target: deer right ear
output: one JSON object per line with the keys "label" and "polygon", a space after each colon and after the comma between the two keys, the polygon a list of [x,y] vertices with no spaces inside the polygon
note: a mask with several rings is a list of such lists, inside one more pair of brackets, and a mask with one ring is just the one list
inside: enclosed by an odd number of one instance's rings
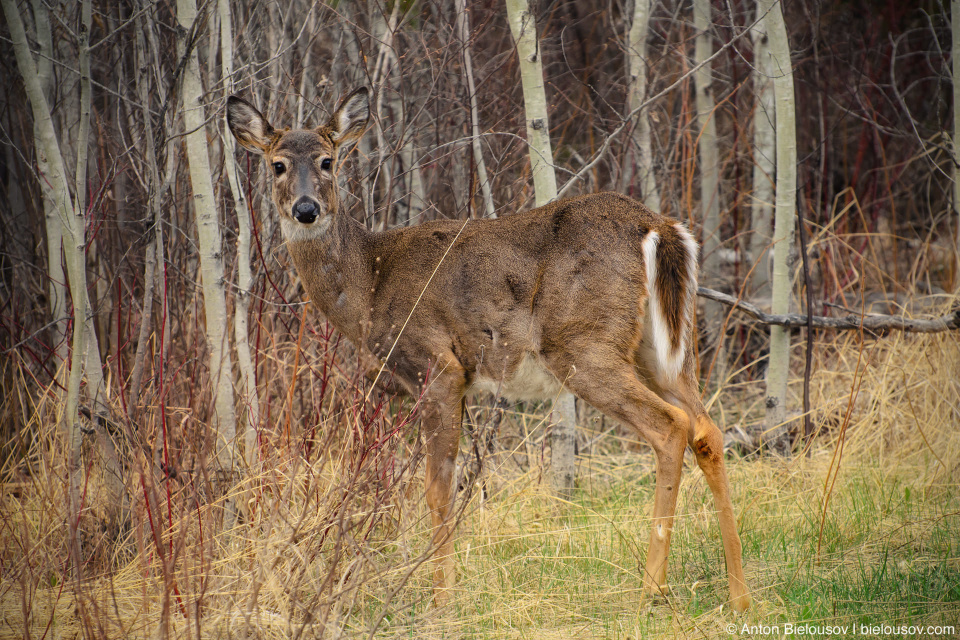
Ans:
{"label": "deer right ear", "polygon": [[276,131],[256,108],[246,101],[236,96],[230,96],[227,101],[227,116],[228,126],[240,145],[249,150],[261,154],[267,151],[275,141]]}

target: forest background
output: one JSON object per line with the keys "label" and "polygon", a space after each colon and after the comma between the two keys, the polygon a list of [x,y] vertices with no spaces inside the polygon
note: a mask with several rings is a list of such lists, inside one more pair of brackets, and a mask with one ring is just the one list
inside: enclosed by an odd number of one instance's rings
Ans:
{"label": "forest background", "polygon": [[[636,637],[645,633],[729,637],[726,625],[754,625],[760,638],[786,623],[930,626],[935,637],[960,618],[960,438],[960,341],[957,337],[958,245],[956,114],[957,8],[939,2],[543,1],[528,8],[536,26],[556,180],[561,197],[607,190],[629,194],[688,224],[703,245],[701,284],[771,312],[848,319],[855,330],[788,328],[771,356],[770,325],[710,300],[700,300],[698,356],[705,400],[729,440],[732,483],[756,607],[741,620],[724,607],[723,564],[709,496],[695,467],[685,477],[668,604],[638,609],[639,576],[652,498],[652,454],[626,431],[584,406],[575,406],[577,488],[558,494],[550,489],[551,437],[560,427],[545,404],[508,405],[479,397],[470,408],[462,446],[459,557],[462,590],[450,612],[429,609],[429,530],[421,496],[416,404],[372,389],[357,369],[358,355],[309,307],[284,249],[262,161],[236,148],[224,124],[224,101],[234,92],[259,106],[273,123],[297,127],[324,123],[340,97],[363,85],[375,95],[373,124],[341,172],[345,207],[369,228],[380,230],[434,219],[506,216],[535,203],[518,50],[501,2],[315,2],[3,0],[0,115],[0,482],[0,636],[168,637],[307,636]],[[778,81],[793,88],[795,166],[779,170]],[[785,307],[776,309],[771,256],[784,246]],[[789,55],[777,57],[767,14],[782,15]],[[900,327],[920,318],[925,333],[861,327],[873,313]],[[782,365],[784,391],[771,403],[770,369]],[[791,214],[782,240],[775,238],[775,203]],[[779,187],[786,173],[796,176],[795,198]]]}

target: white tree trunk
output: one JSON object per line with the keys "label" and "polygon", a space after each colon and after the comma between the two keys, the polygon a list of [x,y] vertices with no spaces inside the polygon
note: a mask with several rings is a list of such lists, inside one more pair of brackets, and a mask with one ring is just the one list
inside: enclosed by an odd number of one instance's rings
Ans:
{"label": "white tree trunk", "polygon": [[[796,166],[797,158],[794,90],[789,43],[780,3],[775,0],[760,0],[764,11],[774,75],[774,90],[776,106],[776,193],[772,293],[772,314],[786,314],[789,310],[791,287],[788,259],[794,236],[796,188]],[[771,340],[766,383],[766,424],[771,440],[779,440],[779,432],[771,431],[785,423],[790,341],[789,330],[774,325],[771,329]]]}
{"label": "white tree trunk", "polygon": [[[426,196],[415,146],[416,134],[416,129],[405,121],[405,111],[401,94],[398,89],[391,98],[390,103],[395,122],[399,128],[401,137],[400,144],[401,183],[403,187],[403,192],[397,200],[399,205],[396,218],[398,226],[406,226],[417,222],[421,214],[426,207]],[[394,68],[398,62],[393,56]],[[398,86],[401,81],[398,75]]]}
{"label": "white tree trunk", "polygon": [[[380,9],[371,4],[371,29],[380,45],[371,81],[375,94],[375,103],[373,125],[377,139],[379,165],[374,174],[382,177],[384,181],[382,192],[384,198],[392,198],[396,163],[396,159],[388,154],[388,146],[384,132],[385,120],[383,109],[384,93],[389,90],[389,79],[393,56],[393,40],[398,25],[399,3],[394,3],[389,19],[384,20]],[[392,202],[385,200],[383,216],[374,221],[376,231],[382,231],[388,226]],[[371,185],[371,198],[375,198],[376,182],[375,178]],[[375,202],[371,201],[371,210],[375,211]],[[402,111],[396,115],[402,118]],[[402,122],[397,127],[402,128]]]}
{"label": "white tree trunk", "polygon": [[[700,171],[700,193],[703,234],[702,247],[703,258],[702,277],[706,282],[721,277],[718,250],[720,237],[719,194],[719,165],[716,128],[715,105],[712,89],[712,73],[710,64],[704,64],[694,75],[697,114],[700,130],[698,148]],[[695,64],[700,64],[713,54],[713,40],[710,31],[711,4],[709,0],[693,0],[694,27],[697,33],[695,41]],[[722,307],[717,303],[708,303],[705,307],[705,320],[711,331],[719,331],[719,324],[722,317]]]}
{"label": "white tree trunk", "polygon": [[[625,156],[625,162],[623,170],[623,185],[626,190],[636,181],[640,187],[640,197],[644,203],[654,211],[660,211],[661,205],[653,164],[650,126],[648,108],[644,108],[637,113],[629,151]],[[647,47],[648,27],[652,9],[652,0],[635,0],[632,20],[627,39],[628,99],[627,112],[632,114],[642,105],[647,96]]]}
{"label": "white tree trunk", "polygon": [[[751,33],[754,52],[754,88],[756,99],[754,118],[753,149],[754,162],[752,182],[751,231],[747,236],[746,264],[754,269],[750,278],[752,294],[764,296],[769,295],[770,277],[770,245],[772,241],[773,185],[775,170],[776,137],[774,129],[775,113],[773,82],[774,73],[766,28],[762,20],[756,24]],[[763,2],[757,1],[757,18],[763,16]]]}
{"label": "white tree trunk", "polygon": [[[80,462],[82,435],[78,421],[78,413],[81,385],[85,365],[89,366],[90,360],[99,362],[99,353],[90,324],[85,258],[85,230],[84,209],[75,207],[83,200],[73,201],[70,193],[69,180],[49,107],[35,62],[29,50],[25,29],[15,0],[0,0],[6,17],[17,63],[24,81],[25,92],[30,103],[35,123],[35,144],[38,155],[44,157],[47,174],[40,176],[41,191],[52,206],[65,234],[63,238],[63,250],[69,279],[74,317],[70,368],[64,412],[64,429],[68,452],[70,510],[75,514],[80,504],[82,473]],[[84,31],[81,35],[81,68],[89,66],[88,43],[91,11],[87,0],[81,8]],[[88,382],[94,397],[101,390],[102,371],[88,371]],[[88,74],[85,97],[89,106],[89,78]],[[77,148],[85,148],[87,141],[80,139]],[[75,526],[75,516],[69,516],[71,529]],[[92,335],[94,343],[88,342]]]}
{"label": "white tree trunk", "polygon": [[[66,309],[67,305],[66,273],[62,259],[63,227],[56,204],[48,196],[47,189],[42,189],[42,199],[45,222],[45,233],[48,251],[47,260],[48,293],[52,321],[53,339],[58,365],[65,364],[69,354],[69,346],[66,340],[67,313]],[[39,0],[31,0],[40,53],[37,62],[37,78],[48,104],[52,96],[54,78],[53,73],[53,48],[51,27],[48,10]],[[46,155],[37,147],[37,162],[39,174],[45,176],[51,174]],[[39,129],[39,122],[35,117],[33,127],[34,141],[40,140],[42,135]]]}
{"label": "white tree trunk", "polygon": [[[83,220],[86,212],[87,172],[91,107],[92,100],[91,91],[89,40],[92,24],[92,13],[91,0],[84,0],[81,6],[81,21],[79,49],[80,86],[79,107],[79,120],[77,138],[77,157],[75,177],[75,224],[86,226]],[[87,393],[91,399],[93,412],[104,417],[107,412],[105,401],[105,389],[101,357],[93,322],[94,315],[88,296],[84,296],[85,308],[85,316],[89,321],[84,322],[86,334]],[[86,245],[85,228],[80,228],[77,233],[84,238],[82,245],[76,248],[86,270],[85,249]]]}
{"label": "white tree trunk", "polygon": [[525,110],[527,135],[536,206],[543,206],[557,197],[557,188],[549,130],[549,124],[535,15],[530,12],[527,0],[506,0],[508,18],[515,41],[519,58]]}
{"label": "white tree trunk", "polygon": [[[425,192],[416,150],[416,130],[406,122],[402,93],[402,81],[394,43],[400,24],[400,4],[395,3],[389,19],[385,25],[373,84],[381,84],[377,96],[377,112],[381,115],[381,104],[385,93],[390,92],[388,100],[394,123],[399,151],[399,180],[402,191],[399,195],[393,194],[396,204],[396,222],[398,226],[406,226],[417,221],[427,205]],[[381,152],[381,157],[385,163],[387,146],[382,130],[378,124],[377,131]],[[387,180],[386,194],[392,194],[393,172],[389,170],[384,173]],[[382,220],[383,225],[388,224],[390,202]],[[396,75],[396,90],[391,88],[392,79]],[[377,118],[378,122],[384,121],[382,115]]]}
{"label": "white tree trunk", "polygon": [[[100,349],[94,325],[95,317],[87,292],[83,296],[83,325],[85,334],[83,338],[87,396],[102,455],[108,507],[113,526],[117,527],[125,520],[128,506],[124,490],[122,468],[119,461],[115,444],[110,435],[102,426],[109,417],[109,410]],[[74,214],[75,236],[81,238],[71,259],[80,262],[78,267],[82,275],[81,286],[86,287],[86,242],[85,229],[88,154],[92,98],[91,76],[90,35],[92,24],[92,0],[83,0],[81,7],[81,19],[78,47],[78,61],[80,73],[79,118],[77,133],[77,158],[75,176]],[[76,294],[71,277],[71,296]]]}
{"label": "white tree trunk", "polygon": [[[508,16],[520,61],[520,68],[523,90],[531,170],[534,183],[536,206],[542,206],[557,198],[557,187],[549,131],[549,124],[535,16],[530,12],[527,0],[506,0]],[[576,416],[574,397],[564,390],[555,402],[554,413],[558,414],[559,419],[553,429],[551,440],[551,481],[555,489],[564,496],[572,491],[575,478],[575,438]]]}
{"label": "white tree trunk", "polygon": [[466,0],[456,0],[457,24],[457,31],[461,46],[461,56],[470,107],[471,121],[471,140],[474,162],[476,166],[484,207],[484,216],[488,218],[496,218],[491,186],[487,172],[480,139],[480,132],[477,97],[473,72],[469,16],[466,5]]}
{"label": "white tree trunk", "polygon": [[[246,419],[244,425],[244,454],[247,470],[253,470],[258,460],[258,445],[257,438],[260,425],[260,408],[255,373],[249,339],[248,319],[250,298],[252,294],[253,280],[251,269],[251,216],[240,180],[234,151],[235,143],[224,118],[222,139],[224,146],[224,168],[233,197],[238,225],[237,252],[238,270],[238,288],[235,301],[234,331],[241,382],[244,393],[242,404],[246,409]],[[229,0],[218,0],[221,35],[221,62],[225,95],[233,94],[233,35],[230,5]],[[302,98],[298,105],[298,117],[302,118]]]}
{"label": "white tree trunk", "polygon": [[[199,244],[201,279],[204,302],[206,337],[215,411],[213,418],[215,433],[215,458],[221,482],[229,483],[233,479],[236,457],[236,426],[232,380],[232,362],[226,335],[227,319],[224,285],[223,250],[220,226],[214,195],[208,152],[208,146],[199,62],[196,49],[187,54],[182,81],[183,115],[186,146]],[[177,0],[177,19],[183,35],[190,32],[197,15],[195,0]],[[232,526],[235,513],[232,501],[227,500],[226,528]],[[186,53],[185,36],[178,39],[178,56],[182,58]]]}

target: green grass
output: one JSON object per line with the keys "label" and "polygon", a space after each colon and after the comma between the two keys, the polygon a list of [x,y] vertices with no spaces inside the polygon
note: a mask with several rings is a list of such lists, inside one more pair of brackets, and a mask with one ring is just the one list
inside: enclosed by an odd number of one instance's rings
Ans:
{"label": "green grass", "polygon": [[[804,637],[801,633],[785,634],[788,625],[891,627],[949,625],[960,628],[960,497],[954,486],[924,487],[908,467],[890,474],[869,463],[845,462],[821,524],[827,455],[785,463],[738,461],[730,465],[735,504],[739,510],[747,578],[754,592],[755,607],[740,617],[726,608],[727,586],[719,529],[712,511],[712,499],[698,470],[687,467],[673,539],[669,577],[670,597],[641,605],[639,572],[645,558],[653,489],[648,459],[604,469],[608,482],[593,482],[568,502],[557,501],[532,483],[518,491],[515,483],[466,515],[458,538],[459,590],[452,612],[434,613],[422,608],[415,618],[416,637],[543,638],[731,637],[726,625],[736,625],[735,637]],[[429,589],[428,570],[407,588],[410,592]],[[915,637],[893,632],[882,637]],[[392,626],[385,638],[400,631]]]}

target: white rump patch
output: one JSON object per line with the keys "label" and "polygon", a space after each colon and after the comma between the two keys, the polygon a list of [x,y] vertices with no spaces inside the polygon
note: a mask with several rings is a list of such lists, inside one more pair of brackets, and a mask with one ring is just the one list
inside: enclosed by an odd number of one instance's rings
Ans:
{"label": "white rump patch", "polygon": [[[642,240],[642,249],[647,279],[648,303],[645,326],[646,338],[652,341],[656,362],[646,364],[652,369],[658,383],[665,387],[670,385],[680,376],[686,353],[685,332],[681,332],[679,347],[675,349],[671,344],[670,331],[661,303],[661,297],[657,285],[657,250],[660,240],[659,233],[652,231]],[[690,235],[684,231],[685,236],[684,241]],[[684,312],[687,316],[689,312],[685,307]],[[689,272],[689,255],[688,257],[688,274]]]}
{"label": "white rump patch", "polygon": [[686,315],[685,320],[692,321],[690,314],[692,310],[692,304],[695,299],[697,286],[698,263],[699,245],[689,231],[681,223],[676,223],[675,227],[683,241],[685,245],[687,254],[687,267],[686,274],[688,283],[686,304],[684,309]]}

